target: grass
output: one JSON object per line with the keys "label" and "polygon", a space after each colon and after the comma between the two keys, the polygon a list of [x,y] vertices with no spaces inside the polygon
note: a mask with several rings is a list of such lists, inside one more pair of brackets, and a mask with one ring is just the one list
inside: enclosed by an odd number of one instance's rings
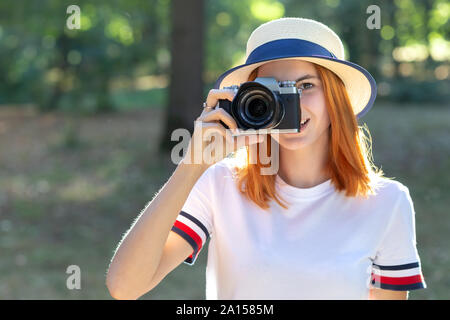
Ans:
{"label": "grass", "polygon": [[[41,115],[30,110],[1,108],[0,113],[0,253],[0,299],[111,299],[105,285],[105,272],[117,244],[136,216],[171,174],[170,155],[158,156],[155,149],[160,135],[163,113],[163,108],[138,108],[122,112],[97,116],[75,116],[53,113]],[[450,199],[445,195],[450,186],[450,110],[432,106],[399,106],[379,103],[363,118],[372,133],[374,161],[385,173],[408,186],[416,208],[416,223],[418,248],[428,289],[410,292],[410,299],[450,299],[448,271],[450,267],[450,253],[448,249],[450,222],[448,215]],[[207,252],[206,246],[193,268],[183,264],[165,278],[162,283],[141,299],[205,299],[205,271]],[[81,268],[81,290],[66,289],[67,267],[74,264]]]}

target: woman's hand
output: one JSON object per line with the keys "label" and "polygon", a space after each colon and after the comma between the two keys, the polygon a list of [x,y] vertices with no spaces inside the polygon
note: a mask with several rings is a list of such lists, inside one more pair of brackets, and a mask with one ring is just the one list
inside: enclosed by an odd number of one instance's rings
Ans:
{"label": "woman's hand", "polygon": [[[194,131],[192,138],[189,144],[185,158],[182,161],[183,163],[194,164],[208,167],[224,158],[244,145],[247,146],[263,141],[263,136],[251,135],[233,137],[231,131],[238,128],[236,122],[230,114],[223,109],[218,107],[214,109],[210,108],[205,108],[195,122]],[[209,92],[206,102],[207,107],[214,107],[218,105],[219,99],[233,100],[235,92],[229,89],[212,89]],[[221,121],[231,129],[226,129],[220,122]]]}

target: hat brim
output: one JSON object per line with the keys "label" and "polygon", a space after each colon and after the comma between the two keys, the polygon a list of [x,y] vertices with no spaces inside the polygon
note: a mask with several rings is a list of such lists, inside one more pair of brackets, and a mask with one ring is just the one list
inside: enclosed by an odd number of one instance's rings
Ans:
{"label": "hat brim", "polygon": [[358,119],[366,114],[372,107],[376,97],[377,91],[376,82],[369,72],[357,64],[347,61],[329,57],[305,56],[285,57],[266,60],[253,63],[240,65],[227,71],[220,76],[216,82],[214,88],[219,89],[233,85],[239,85],[244,82],[248,81],[248,77],[253,70],[264,64],[272,61],[289,60],[301,60],[306,61],[320,65],[334,72],[343,82],[345,86],[355,115]]}

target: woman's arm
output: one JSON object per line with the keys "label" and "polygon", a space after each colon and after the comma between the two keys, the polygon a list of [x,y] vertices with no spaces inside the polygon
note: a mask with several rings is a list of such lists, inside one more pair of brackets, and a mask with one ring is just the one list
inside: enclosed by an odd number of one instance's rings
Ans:
{"label": "woman's arm", "polygon": [[[112,297],[119,299],[136,299],[147,292],[152,286],[152,280],[158,268],[169,233],[192,188],[205,170],[204,166],[180,163],[172,175],[154,199],[148,205],[139,216],[123,238],[114,255],[108,271],[106,283]],[[174,251],[181,254],[185,253],[186,249]],[[178,259],[182,261],[188,254]]]}
{"label": "woman's arm", "polygon": [[370,289],[369,296],[369,300],[407,300],[408,298],[408,291],[399,291],[389,290],[377,288],[372,288],[374,289]]}
{"label": "woman's arm", "polygon": [[[166,274],[172,270],[186,258],[191,250],[190,245],[177,235],[169,233],[175,221],[196,182],[213,163],[202,161],[198,164],[189,164],[188,158],[184,158],[168,181],[138,217],[132,226],[125,235],[116,250],[108,270],[106,284],[112,296],[117,299],[136,299],[157,285]],[[231,139],[224,126],[218,122],[223,121],[230,129],[236,129],[237,125],[234,119],[223,109],[211,110],[204,108],[202,114],[197,119],[193,135],[186,152],[191,160],[195,160],[197,155],[202,156],[212,142],[207,134],[215,131],[221,135],[224,142],[222,145],[231,144],[231,147],[221,151],[236,151],[239,146],[237,138]],[[214,89],[209,92],[207,99],[207,106],[216,106],[220,99],[232,100],[234,96],[234,91],[222,89],[218,90]],[[215,152],[215,148],[209,149],[206,155],[215,162],[219,161],[227,156],[226,152]],[[245,145],[250,145],[249,140],[245,140]]]}

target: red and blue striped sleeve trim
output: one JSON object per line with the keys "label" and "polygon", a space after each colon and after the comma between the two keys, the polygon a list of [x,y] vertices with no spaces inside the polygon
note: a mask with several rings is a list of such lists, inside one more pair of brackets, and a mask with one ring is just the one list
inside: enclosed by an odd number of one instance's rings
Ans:
{"label": "red and blue striped sleeve trim", "polygon": [[373,287],[384,289],[399,291],[405,291],[426,288],[426,285],[418,262],[399,265],[383,265],[373,264],[371,278],[371,283]]}
{"label": "red and blue striped sleeve trim", "polygon": [[178,234],[188,242],[193,248],[193,252],[190,256],[185,259],[186,264],[193,265],[196,259],[204,244],[209,237],[209,233],[207,229],[198,219],[187,213],[181,210],[180,214],[181,218],[178,218],[173,225],[171,230]]}

